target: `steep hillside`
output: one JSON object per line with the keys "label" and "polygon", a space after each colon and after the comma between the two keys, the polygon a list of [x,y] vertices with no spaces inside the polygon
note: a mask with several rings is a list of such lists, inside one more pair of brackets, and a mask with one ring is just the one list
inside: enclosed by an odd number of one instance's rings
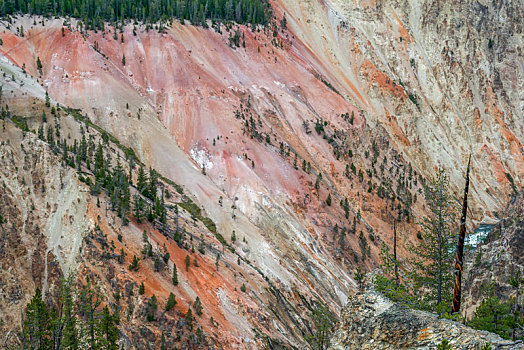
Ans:
{"label": "steep hillside", "polygon": [[[468,313],[472,314],[475,308],[490,292],[486,287],[493,286],[495,295],[502,300],[509,300],[513,298],[515,305],[519,305],[521,301],[520,290],[522,276],[524,275],[524,193],[522,192],[514,198],[503,212],[501,219],[492,229],[486,238],[486,242],[480,245],[472,252],[468,253],[466,272],[465,299],[469,308]],[[512,284],[512,279],[520,282],[516,285]]]}
{"label": "steep hillside", "polygon": [[[2,263],[16,267],[2,271],[2,287],[10,291],[4,301],[7,312],[0,314],[8,324],[19,323],[20,311],[38,285],[50,291],[60,276],[76,270],[81,275],[97,274],[112,304],[132,312],[121,328],[127,346],[157,342],[177,324],[182,344],[196,346],[190,334],[201,326],[205,339],[201,344],[218,347],[304,346],[312,300],[322,300],[337,315],[354,287],[353,272],[359,264],[369,269],[378,264],[381,241],[391,244],[392,221],[399,220],[399,256],[406,259],[405,243],[416,240],[414,221],[426,213],[421,185],[441,166],[450,174],[453,192],[460,193],[467,154],[473,158],[471,213],[475,223],[493,221],[514,192],[522,188],[524,119],[523,112],[522,7],[518,0],[490,3],[437,1],[305,2],[281,0],[271,3],[276,17],[269,26],[215,25],[208,29],[176,21],[157,28],[131,23],[116,29],[107,24],[104,30],[88,30],[75,19],[17,16],[0,22],[1,107],[8,107],[2,139],[2,214],[7,237]],[[165,199],[168,227],[132,219],[126,226],[114,211],[104,209],[112,199],[106,194],[94,195],[85,180],[96,175],[85,162],[72,168],[61,161],[62,154],[37,138],[43,111],[51,117],[51,107],[61,116],[52,120],[58,144],[91,137],[94,145],[111,135],[104,149],[114,168],[118,160],[136,187],[138,164],[155,169],[162,177],[158,188],[172,195]],[[176,313],[163,313],[158,321],[147,324],[140,308],[154,292],[162,305],[172,290],[177,296]],[[155,272],[154,259],[146,257],[137,273],[127,268],[133,256],[142,254],[144,229],[149,243],[170,256],[164,269]],[[197,295],[205,310],[192,331],[181,321]],[[170,270],[174,262],[178,267],[181,286],[172,286]],[[127,293],[143,281],[147,290],[145,296]],[[22,257],[32,257],[33,265],[13,263]],[[187,255],[200,266],[184,268]],[[125,263],[119,264],[120,249],[124,249]],[[175,241],[183,231],[184,241]],[[202,238],[203,253],[197,249]]]}
{"label": "steep hillside", "polygon": [[[121,343],[125,348],[152,348],[160,346],[161,334],[165,335],[167,347],[223,347],[219,345],[260,348],[267,344],[297,346],[303,342],[300,328],[294,329],[288,325],[304,326],[292,298],[284,298],[287,292],[272,284],[262,272],[244,256],[252,243],[239,234],[238,242],[224,243],[221,235],[215,232],[213,225],[178,185],[161,177],[156,188],[161,192],[167,220],[164,224],[161,218],[149,222],[142,213],[140,221],[135,214],[139,180],[139,165],[132,152],[98,127],[87,122],[79,112],[54,106],[47,107],[44,100],[34,97],[45,93],[15,68],[3,65],[2,70],[11,74],[2,91],[14,99],[9,109],[2,112],[1,150],[2,176],[0,218],[1,238],[0,245],[2,308],[0,333],[5,344],[16,344],[17,336],[13,332],[19,328],[21,312],[37,286],[52,300],[56,298],[60,278],[72,273],[83,283],[88,278],[97,283],[112,310],[120,315]],[[108,174],[120,169],[131,174],[130,198],[134,198],[127,214],[122,214],[120,196],[113,191],[96,193],[93,185],[98,177],[95,165],[99,146],[106,158]],[[146,305],[154,294],[160,304],[153,321],[146,321]],[[191,324],[186,313],[198,297],[201,302],[202,314],[195,313]],[[173,311],[164,310],[170,292],[175,293],[177,303]],[[178,284],[173,286],[172,275],[175,264],[178,268]],[[130,268],[135,256],[140,258],[137,271]],[[82,160],[82,144],[86,145],[86,161]],[[139,294],[139,285],[144,283],[145,293]],[[146,197],[142,197],[146,208],[151,205]]]}
{"label": "steep hillside", "polygon": [[327,1],[329,2],[286,3],[283,10],[288,16],[288,27],[295,28],[296,44],[294,48],[302,52],[337,89],[365,111],[367,122],[372,125],[382,125],[394,139],[396,145],[423,175],[430,176],[437,164],[449,171],[455,190],[460,189],[462,176],[468,154],[472,154],[474,172],[472,214],[476,220],[481,220],[504,208],[514,187],[521,188],[524,162],[522,149],[523,121],[523,54],[522,50],[523,32],[522,21],[523,7],[520,1],[479,2],[467,1],[457,3],[450,1]]}

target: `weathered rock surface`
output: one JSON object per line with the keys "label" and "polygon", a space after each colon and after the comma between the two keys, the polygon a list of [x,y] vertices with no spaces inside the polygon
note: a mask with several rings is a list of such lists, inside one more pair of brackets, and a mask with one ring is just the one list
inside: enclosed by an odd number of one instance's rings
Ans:
{"label": "weathered rock surface", "polygon": [[501,219],[493,228],[486,239],[485,243],[477,247],[474,251],[466,253],[464,293],[463,298],[467,314],[471,316],[477,306],[485,295],[485,286],[493,285],[495,295],[503,300],[508,300],[517,296],[519,299],[516,304],[521,304],[521,293],[517,294],[516,288],[510,284],[511,279],[519,274],[524,276],[524,191],[513,199],[503,213]]}
{"label": "weathered rock surface", "polygon": [[495,349],[520,349],[524,348],[521,342],[515,343],[505,340],[494,334],[483,331],[474,330],[460,323],[441,319],[430,313],[411,309],[392,302],[381,294],[372,290],[367,290],[366,292],[357,294],[349,300],[342,313],[341,321],[331,343],[330,350],[358,349],[433,349],[444,340],[448,340],[453,349],[480,349],[488,343]]}
{"label": "weathered rock surface", "polygon": [[[46,90],[54,103],[77,108],[135,152],[139,160],[183,187],[186,194],[216,223],[217,232],[227,239],[236,231],[235,252],[227,253],[204,226],[195,226],[187,212],[187,230],[213,248],[201,258],[199,273],[181,271],[184,282],[175,290],[168,274],[154,274],[150,265],[137,275],[113,264],[97,265],[97,249],[81,249],[82,228],[100,215],[109,239],[118,242],[118,233],[124,233],[127,258],[140,253],[143,224],[120,228],[113,217],[92,204],[94,200],[69,173],[64,175],[65,188],[57,182],[58,166],[41,161],[23,169],[25,158],[51,155],[24,142],[24,149],[3,145],[0,179],[5,183],[0,202],[4,206],[8,239],[25,243],[6,245],[3,266],[17,267],[0,273],[1,291],[9,291],[0,317],[7,325],[19,322],[19,307],[59,269],[77,268],[104,276],[111,266],[123,285],[144,281],[163,303],[172,290],[176,291],[180,314],[198,294],[207,313],[201,324],[206,335],[227,347],[262,347],[263,342],[281,342],[287,346],[304,347],[303,319],[308,317],[308,299],[323,299],[337,314],[354,287],[351,272],[359,263],[369,268],[378,262],[381,240],[391,244],[392,213],[401,212],[399,255],[405,258],[404,244],[415,238],[413,220],[425,214],[421,183],[438,165],[449,171],[454,193],[461,192],[466,156],[473,154],[471,209],[475,221],[489,221],[505,206],[510,194],[522,187],[524,171],[523,64],[522,1],[393,1],[314,1],[272,0],[277,21],[286,13],[289,29],[251,31],[247,26],[235,26],[245,37],[245,47],[230,47],[225,27],[222,33],[176,22],[162,33],[139,26],[135,37],[131,24],[123,28],[124,42],[112,39],[112,31],[84,32],[72,20],[20,17],[0,24],[2,104],[37,128],[42,110],[33,106],[35,98],[41,106]],[[188,250],[175,246],[153,230],[151,240],[170,251],[172,262],[182,265]],[[137,335],[128,344],[143,336],[149,342],[159,338],[159,328],[144,328],[140,317],[130,319]],[[55,186],[43,194],[28,196],[28,186],[41,192],[40,182]],[[9,227],[37,221],[39,230],[29,224],[19,233]],[[36,177],[23,186],[22,176],[31,171]],[[216,253],[222,251],[220,272],[214,267]],[[64,136],[76,129],[62,124],[67,117],[60,122]],[[314,131],[317,120],[322,120],[325,134]],[[32,266],[17,262],[31,256]],[[250,293],[237,292],[243,282]],[[107,284],[108,295],[119,289]],[[333,196],[333,205],[326,204],[327,195]],[[323,175],[318,188],[314,185],[318,175]],[[207,321],[210,315],[221,327]],[[347,214],[341,206],[347,199]],[[15,277],[26,276],[21,284]],[[25,35],[16,32],[23,26]]]}

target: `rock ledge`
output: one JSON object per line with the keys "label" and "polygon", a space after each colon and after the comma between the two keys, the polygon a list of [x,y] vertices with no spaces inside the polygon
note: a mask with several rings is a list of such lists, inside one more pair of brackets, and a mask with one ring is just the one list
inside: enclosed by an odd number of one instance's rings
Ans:
{"label": "rock ledge", "polygon": [[502,339],[498,335],[483,331],[475,330],[457,322],[440,319],[434,314],[408,308],[392,302],[380,293],[373,290],[369,290],[364,293],[360,293],[350,298],[341,315],[341,321],[331,341],[330,350],[355,349],[434,349],[444,339],[448,340],[453,349],[480,349],[487,344],[491,344],[492,349],[524,349],[524,345],[521,341],[516,343]]}

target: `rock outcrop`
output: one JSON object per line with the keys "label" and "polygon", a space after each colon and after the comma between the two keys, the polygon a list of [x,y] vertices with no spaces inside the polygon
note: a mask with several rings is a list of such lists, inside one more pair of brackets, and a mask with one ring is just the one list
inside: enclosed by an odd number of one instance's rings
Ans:
{"label": "rock outcrop", "polygon": [[[495,225],[486,238],[485,243],[477,247],[475,251],[467,252],[465,270],[464,298],[467,314],[471,315],[484,296],[485,292],[485,287],[491,284],[494,288],[495,295],[503,300],[516,297],[516,288],[511,285],[511,279],[519,274],[524,276],[524,192],[521,192],[518,196],[514,197],[502,214],[501,220]],[[520,293],[518,303],[521,304]]]}
{"label": "rock outcrop", "polygon": [[492,349],[523,349],[524,345],[520,342],[516,343],[502,339],[497,335],[488,332],[475,330],[460,323],[448,320],[440,319],[434,314],[416,310],[394,303],[379,293],[373,290],[369,290],[364,293],[360,293],[351,298],[343,311],[340,323],[331,342],[330,350],[357,349],[434,349],[444,340],[448,340],[452,349],[480,349],[489,344]]}

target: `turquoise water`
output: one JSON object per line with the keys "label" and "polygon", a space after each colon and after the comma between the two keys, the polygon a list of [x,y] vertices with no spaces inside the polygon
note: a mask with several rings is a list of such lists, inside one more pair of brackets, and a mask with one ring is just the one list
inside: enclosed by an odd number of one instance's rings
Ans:
{"label": "turquoise water", "polygon": [[474,248],[478,246],[478,245],[482,243],[494,226],[495,225],[489,224],[481,224],[475,231],[471,233],[466,235],[465,245],[471,247],[469,248]]}

